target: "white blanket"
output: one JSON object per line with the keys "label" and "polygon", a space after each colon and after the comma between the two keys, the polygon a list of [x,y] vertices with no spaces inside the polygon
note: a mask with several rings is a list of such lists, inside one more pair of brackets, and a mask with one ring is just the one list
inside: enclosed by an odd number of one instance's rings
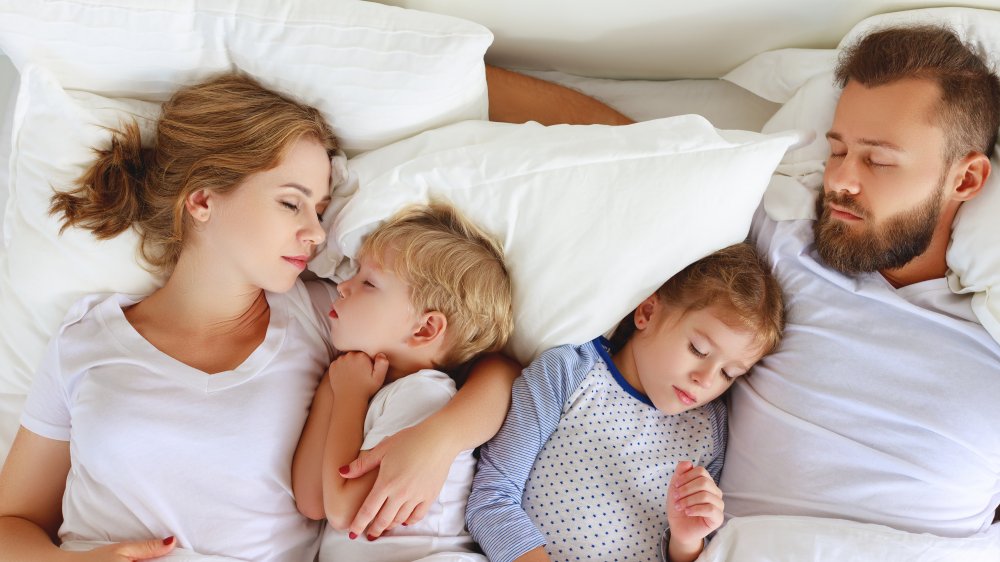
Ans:
{"label": "white blanket", "polygon": [[785,516],[756,516],[730,519],[719,531],[697,562],[866,562],[1000,562],[1000,525],[995,524],[984,533],[970,538],[943,538],[928,534],[913,534],[883,526],[835,519]]}

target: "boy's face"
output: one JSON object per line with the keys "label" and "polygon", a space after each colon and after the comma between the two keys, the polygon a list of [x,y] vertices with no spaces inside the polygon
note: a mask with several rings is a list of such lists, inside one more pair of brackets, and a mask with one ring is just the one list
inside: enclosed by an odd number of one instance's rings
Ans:
{"label": "boy's face", "polygon": [[712,307],[685,313],[664,305],[655,295],[643,303],[637,311],[637,330],[628,343],[615,358],[616,363],[629,383],[649,397],[657,409],[666,414],[672,415],[700,406],[717,398],[729,388],[735,378],[746,373],[761,357],[760,346],[748,332],[736,330],[723,322],[717,310]]}
{"label": "boy's face", "polygon": [[372,357],[379,353],[385,353],[391,360],[400,350],[404,350],[412,335],[418,327],[419,315],[412,307],[409,285],[397,276],[392,269],[394,255],[390,250],[383,261],[383,267],[378,267],[369,257],[363,257],[356,275],[340,284],[337,289],[341,297],[334,302],[329,315],[332,344],[340,351],[361,351]]}

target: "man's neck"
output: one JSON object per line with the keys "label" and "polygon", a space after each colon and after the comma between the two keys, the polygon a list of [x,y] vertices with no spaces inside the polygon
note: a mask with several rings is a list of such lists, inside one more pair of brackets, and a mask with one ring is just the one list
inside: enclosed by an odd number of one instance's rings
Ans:
{"label": "man's neck", "polygon": [[900,268],[880,270],[881,275],[896,289],[928,280],[943,278],[948,270],[946,259],[948,245],[950,241],[952,226],[957,206],[946,209],[942,214],[927,250]]}

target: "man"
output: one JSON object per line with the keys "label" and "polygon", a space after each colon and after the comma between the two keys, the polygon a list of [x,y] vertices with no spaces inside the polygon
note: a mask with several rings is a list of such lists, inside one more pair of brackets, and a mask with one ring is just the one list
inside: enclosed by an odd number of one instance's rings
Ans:
{"label": "man", "polygon": [[[780,350],[761,361],[750,376],[735,384],[731,394],[730,439],[721,483],[729,516],[778,514],[844,518],[944,536],[969,536],[986,529],[994,519],[1000,498],[1000,349],[975,318],[968,296],[951,294],[945,279],[945,256],[953,221],[960,204],[978,195],[991,170],[989,160],[1000,124],[1000,84],[978,56],[949,31],[935,27],[893,28],[868,35],[843,53],[836,73],[843,90],[828,137],[831,146],[816,220],[774,222],[759,210],[750,235],[770,262],[786,294],[788,322]],[[545,122],[627,122],[627,118],[587,97],[559,88],[527,80],[533,101],[505,103],[517,89],[517,75],[491,68],[489,73],[492,118],[518,121],[528,117]],[[558,111],[537,119],[545,107]],[[539,110],[539,98],[549,103]]]}

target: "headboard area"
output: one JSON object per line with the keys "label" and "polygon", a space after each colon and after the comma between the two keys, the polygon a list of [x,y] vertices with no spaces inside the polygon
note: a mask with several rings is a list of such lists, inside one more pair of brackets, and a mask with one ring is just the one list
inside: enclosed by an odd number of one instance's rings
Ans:
{"label": "headboard area", "polygon": [[508,0],[500,3],[492,0],[378,0],[386,4],[452,15],[481,23],[492,31],[496,38],[486,57],[489,63],[510,68],[560,71],[583,76],[628,79],[718,78],[758,53],[779,48],[832,48],[859,21],[873,15],[897,11],[940,6],[958,6],[997,9],[998,0],[967,0],[959,3],[936,0],[793,0],[701,0],[694,2],[651,0],[631,0],[619,3],[602,0]]}

